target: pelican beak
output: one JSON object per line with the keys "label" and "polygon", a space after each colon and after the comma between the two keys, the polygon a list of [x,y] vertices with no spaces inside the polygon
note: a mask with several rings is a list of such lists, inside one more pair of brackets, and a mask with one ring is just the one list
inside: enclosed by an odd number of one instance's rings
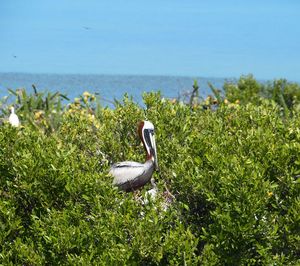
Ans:
{"label": "pelican beak", "polygon": [[156,171],[159,171],[158,161],[157,156],[157,152],[155,139],[154,130],[152,133],[151,131],[150,138],[152,149],[151,148],[154,158],[154,163]]}

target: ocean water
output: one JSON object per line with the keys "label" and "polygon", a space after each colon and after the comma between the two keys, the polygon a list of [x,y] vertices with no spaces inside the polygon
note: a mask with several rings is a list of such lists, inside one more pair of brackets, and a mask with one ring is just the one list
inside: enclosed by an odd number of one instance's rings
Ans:
{"label": "ocean water", "polygon": [[71,99],[77,97],[85,91],[87,91],[98,94],[101,104],[109,106],[114,99],[121,100],[126,92],[138,103],[142,104],[142,96],[144,92],[160,91],[164,98],[182,98],[185,93],[192,90],[194,80],[197,80],[200,88],[200,96],[204,98],[212,93],[208,86],[208,82],[212,83],[217,89],[221,89],[226,79],[218,78],[186,77],[172,76],[152,76],[130,75],[80,75],[70,74],[66,75],[58,74],[34,74],[12,73],[0,73],[0,98],[8,94],[8,89],[26,88],[28,92],[33,92],[32,85],[33,83],[39,91],[60,92],[67,95]]}

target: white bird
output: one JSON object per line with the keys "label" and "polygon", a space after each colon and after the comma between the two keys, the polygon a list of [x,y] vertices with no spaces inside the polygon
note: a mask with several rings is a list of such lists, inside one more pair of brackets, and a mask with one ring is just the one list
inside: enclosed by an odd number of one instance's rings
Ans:
{"label": "white bird", "polygon": [[118,188],[127,192],[133,191],[145,185],[149,181],[153,174],[154,170],[158,170],[156,147],[154,132],[154,128],[153,124],[149,121],[141,121],[138,126],[138,132],[141,140],[144,146],[146,153],[146,163],[141,163],[130,161],[126,161],[117,163],[113,165],[110,169],[109,174],[114,177],[113,184],[118,187]]}
{"label": "white bird", "polygon": [[151,181],[152,189],[148,190],[145,194],[145,197],[144,204],[148,204],[149,202],[149,200],[154,201],[155,201],[156,198],[158,193],[158,189],[154,178],[151,178]]}
{"label": "white bird", "polygon": [[12,126],[17,127],[21,126],[20,125],[20,122],[18,116],[15,114],[14,107],[12,107],[11,108],[10,107],[11,113],[9,117],[9,122]]}

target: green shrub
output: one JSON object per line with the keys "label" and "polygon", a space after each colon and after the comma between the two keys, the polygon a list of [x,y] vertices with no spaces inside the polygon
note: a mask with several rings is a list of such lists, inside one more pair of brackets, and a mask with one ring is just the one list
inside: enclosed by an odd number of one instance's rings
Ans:
{"label": "green shrub", "polygon": [[249,76],[243,76],[239,79],[237,83],[227,82],[225,83],[223,88],[224,90],[225,96],[230,102],[234,102],[239,101],[243,104],[250,103],[248,102],[256,103],[258,102],[260,97],[263,90],[263,85],[257,82],[252,75],[247,75]]}
{"label": "green shrub", "polygon": [[[241,100],[240,104],[222,104],[214,111],[203,109],[201,104],[192,106],[163,99],[159,93],[144,94],[144,109],[127,96],[112,109],[101,107],[95,100],[93,95],[86,93],[67,106],[61,105],[56,126],[48,130],[44,127],[53,119],[46,115],[34,121],[30,111],[21,116],[22,128],[14,128],[5,122],[0,128],[0,263],[6,265],[39,265],[44,264],[91,265],[295,265],[299,262],[299,180],[295,176],[300,174],[300,114],[291,106],[291,115],[283,117],[281,104],[273,100],[260,98],[256,91],[261,87],[251,78],[240,82],[242,96],[231,91],[230,101]],[[148,118],[155,125],[160,172],[154,174],[160,193],[157,200],[144,206],[139,199],[151,185],[147,185],[136,194],[120,192],[112,186],[112,178],[107,174],[110,164],[117,161],[128,160],[143,161],[145,156],[136,132],[137,121]],[[167,188],[174,197],[173,202],[165,209],[164,192]],[[247,103],[248,87],[251,91],[250,99]],[[26,111],[18,109],[18,115]]]}
{"label": "green shrub", "polygon": [[283,110],[286,115],[288,114],[288,109],[291,109],[296,106],[299,106],[300,100],[300,88],[299,84],[290,82],[284,79],[275,80],[272,82],[260,83],[251,75],[246,76],[242,76],[237,82],[225,82],[223,89],[226,99],[233,103],[236,102],[240,102],[241,104],[252,103],[260,106],[262,98],[272,100],[276,102]]}

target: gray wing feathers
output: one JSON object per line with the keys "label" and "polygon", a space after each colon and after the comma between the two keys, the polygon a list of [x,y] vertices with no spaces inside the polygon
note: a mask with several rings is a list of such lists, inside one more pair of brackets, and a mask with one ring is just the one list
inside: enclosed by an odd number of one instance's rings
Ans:
{"label": "gray wing feathers", "polygon": [[117,163],[110,168],[109,174],[114,177],[113,184],[126,191],[130,191],[137,188],[142,186],[147,183],[150,179],[152,175],[154,169],[154,165],[151,161],[147,161],[147,162],[143,164],[135,162],[129,161]]}
{"label": "gray wing feathers", "polygon": [[113,165],[109,173],[113,176],[114,176],[113,184],[117,185],[120,184],[124,183],[128,181],[131,181],[145,173],[144,165],[139,163],[133,162],[121,162],[123,163],[118,163]]}

